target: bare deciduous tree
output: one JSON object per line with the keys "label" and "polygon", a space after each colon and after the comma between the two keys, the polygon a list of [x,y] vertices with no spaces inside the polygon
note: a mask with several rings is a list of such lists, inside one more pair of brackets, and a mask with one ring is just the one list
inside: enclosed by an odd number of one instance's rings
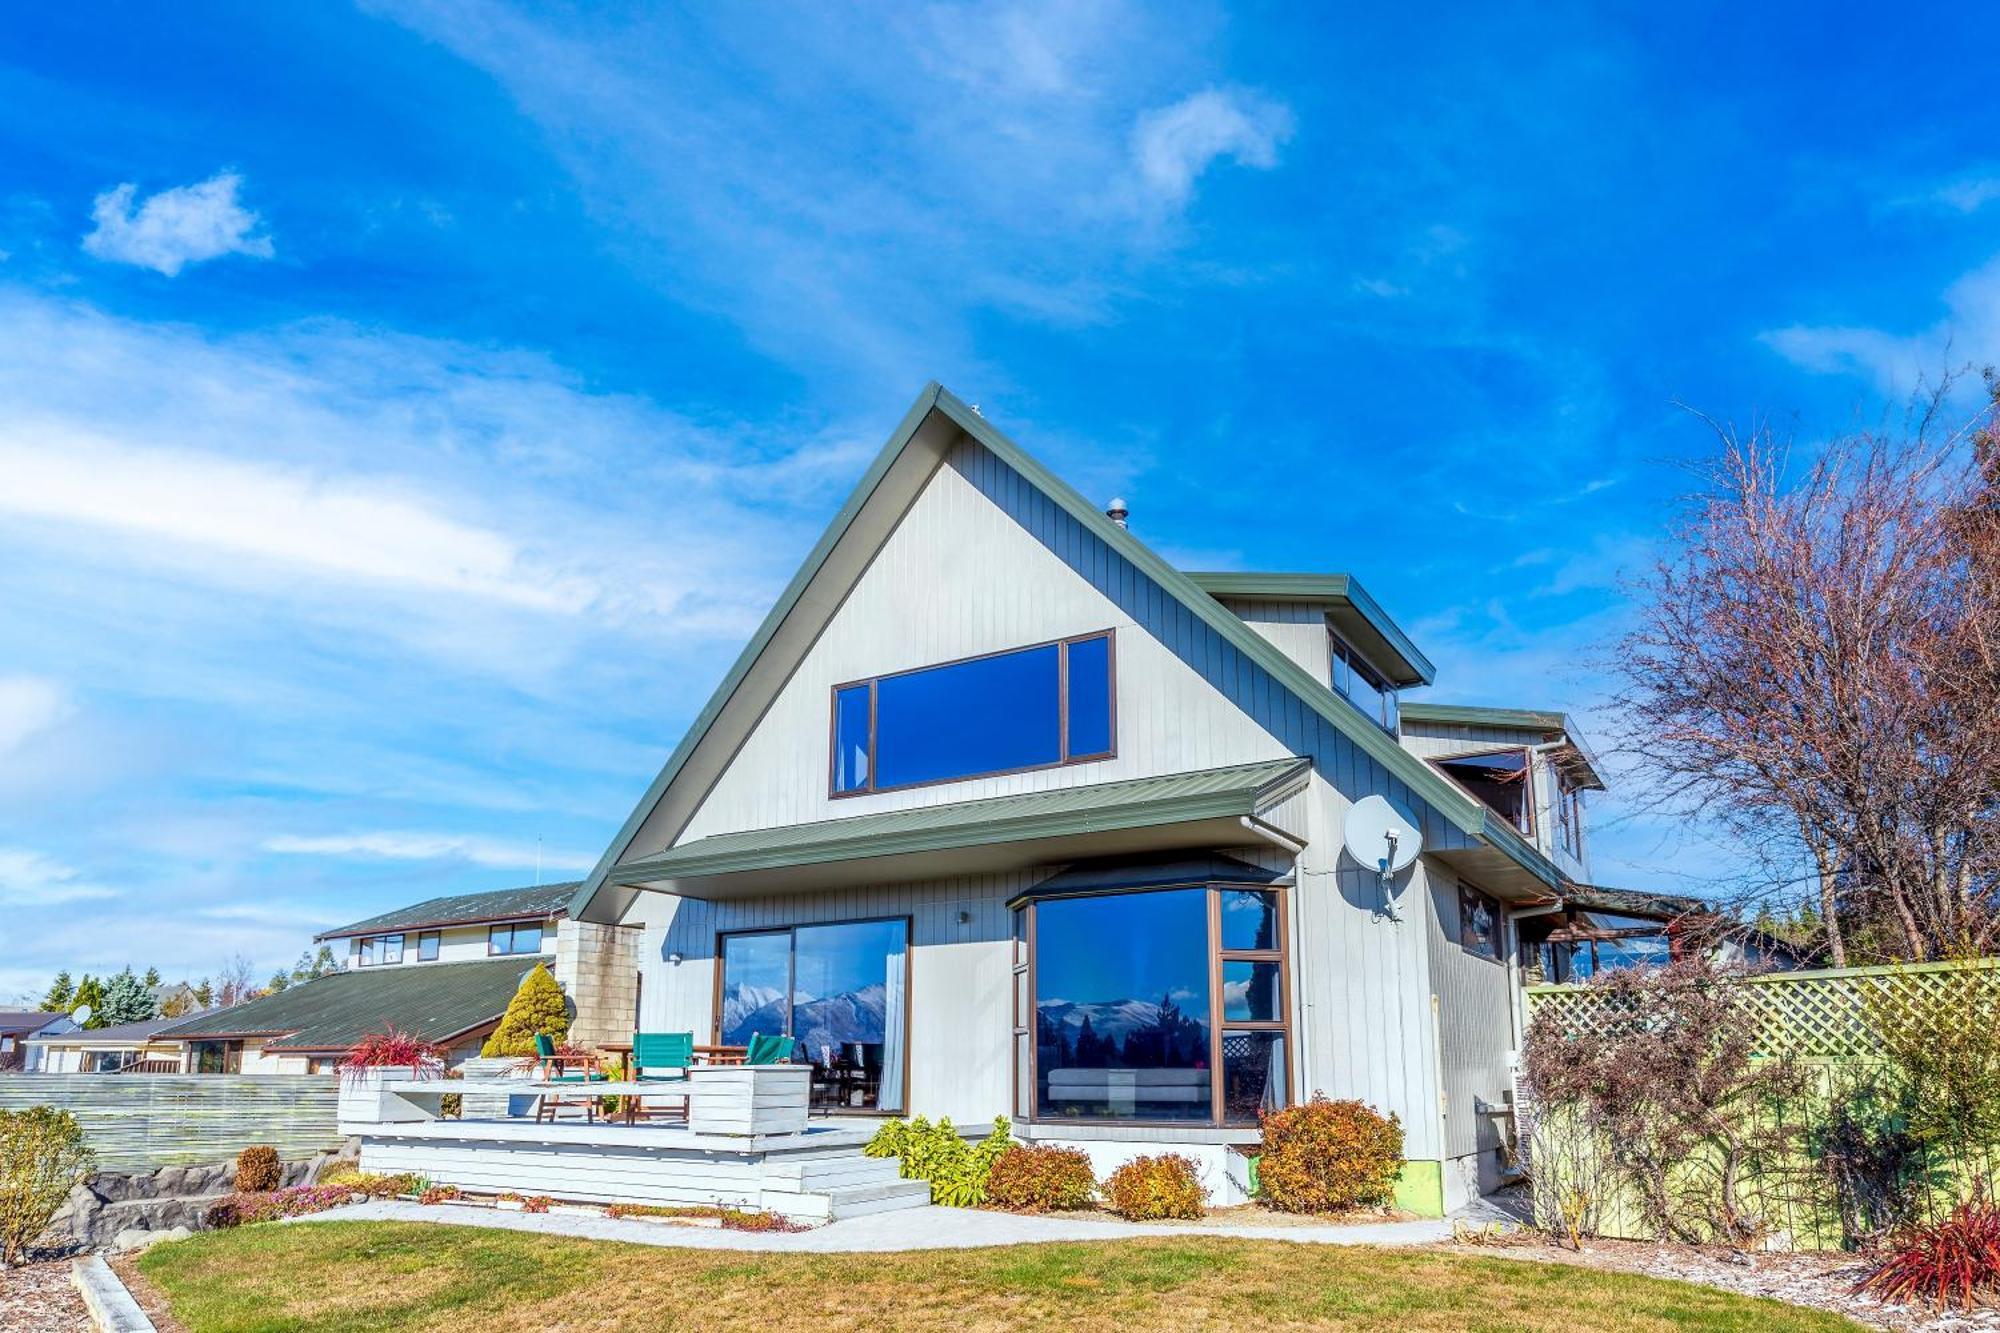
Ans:
{"label": "bare deciduous tree", "polygon": [[1898,437],[1866,432],[1835,441],[1791,485],[1785,482],[1786,452],[1767,430],[1743,435],[1714,422],[1720,447],[1673,533],[1672,550],[1644,581],[1642,621],[1620,646],[1627,747],[1660,777],[1654,804],[1714,817],[1750,842],[1808,865],[1834,964],[1861,953],[1921,961],[2000,944],[2000,529],[2000,431],[1993,406],[1966,432],[1937,429],[1941,393],[1910,431]]}

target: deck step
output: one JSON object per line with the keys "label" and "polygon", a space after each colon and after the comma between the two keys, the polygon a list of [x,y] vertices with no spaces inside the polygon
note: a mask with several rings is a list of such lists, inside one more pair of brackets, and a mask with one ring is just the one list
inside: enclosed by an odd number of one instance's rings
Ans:
{"label": "deck step", "polygon": [[931,1207],[929,1182],[899,1180],[893,1185],[883,1187],[832,1191],[831,1219],[835,1220],[877,1213]]}
{"label": "deck step", "polygon": [[900,1179],[899,1165],[895,1159],[855,1157],[821,1159],[799,1163],[767,1162],[763,1175],[767,1187],[813,1191],[856,1185],[887,1183]]}

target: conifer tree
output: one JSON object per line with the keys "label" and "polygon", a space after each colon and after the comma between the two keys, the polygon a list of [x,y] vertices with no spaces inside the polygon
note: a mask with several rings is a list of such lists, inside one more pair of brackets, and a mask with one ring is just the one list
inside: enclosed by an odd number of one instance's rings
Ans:
{"label": "conifer tree", "polygon": [[43,1011],[65,1013],[73,1009],[75,1002],[75,987],[68,969],[63,969],[58,972],[40,1006]]}
{"label": "conifer tree", "polygon": [[568,1033],[569,1019],[562,990],[545,966],[538,963],[524,978],[494,1032],[481,1047],[481,1056],[531,1056],[535,1054],[534,1037],[542,1033],[559,1043]]}
{"label": "conifer tree", "polygon": [[85,974],[76,987],[73,996],[72,1013],[77,1007],[88,1005],[91,1011],[91,1016],[84,1026],[91,1029],[99,1028],[106,1025],[103,1013],[105,993],[103,984],[90,974]]}
{"label": "conifer tree", "polygon": [[98,1010],[103,1022],[98,1026],[111,1026],[148,1020],[158,1015],[154,994],[127,965],[104,988],[101,1006],[92,1006]]}

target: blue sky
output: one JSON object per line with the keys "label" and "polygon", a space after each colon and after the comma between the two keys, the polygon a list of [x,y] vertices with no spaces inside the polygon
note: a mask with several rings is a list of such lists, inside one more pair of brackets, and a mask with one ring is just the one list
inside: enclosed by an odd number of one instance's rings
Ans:
{"label": "blue sky", "polygon": [[[40,7],[14,14],[0,60],[0,899],[8,925],[0,1001],[40,987],[57,965],[198,975],[239,950],[266,970],[294,957],[312,930],[428,894],[532,881],[575,873],[594,857],[865,462],[925,380],[940,378],[1092,496],[1126,495],[1139,533],[1187,565],[1352,570],[1441,663],[1436,698],[1591,709],[1623,610],[1616,579],[1647,555],[1703,431],[1674,402],[1739,419],[1770,412],[1807,438],[1875,417],[1922,373],[2000,356],[2000,113],[1965,61],[1991,39],[1973,6],[1832,21],[1824,7],[1632,6],[1414,15],[1209,5],[707,6],[688,13],[443,4]],[[1685,888],[1721,850],[1600,804],[1596,870],[1606,882]]]}

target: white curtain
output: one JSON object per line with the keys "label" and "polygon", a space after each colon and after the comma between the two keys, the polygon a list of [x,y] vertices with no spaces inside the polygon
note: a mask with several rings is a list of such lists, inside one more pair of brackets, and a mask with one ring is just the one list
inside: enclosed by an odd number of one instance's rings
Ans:
{"label": "white curtain", "polygon": [[881,1078],[878,1095],[878,1109],[892,1112],[904,1109],[903,1079],[905,1066],[907,949],[907,944],[886,954],[884,1037]]}

